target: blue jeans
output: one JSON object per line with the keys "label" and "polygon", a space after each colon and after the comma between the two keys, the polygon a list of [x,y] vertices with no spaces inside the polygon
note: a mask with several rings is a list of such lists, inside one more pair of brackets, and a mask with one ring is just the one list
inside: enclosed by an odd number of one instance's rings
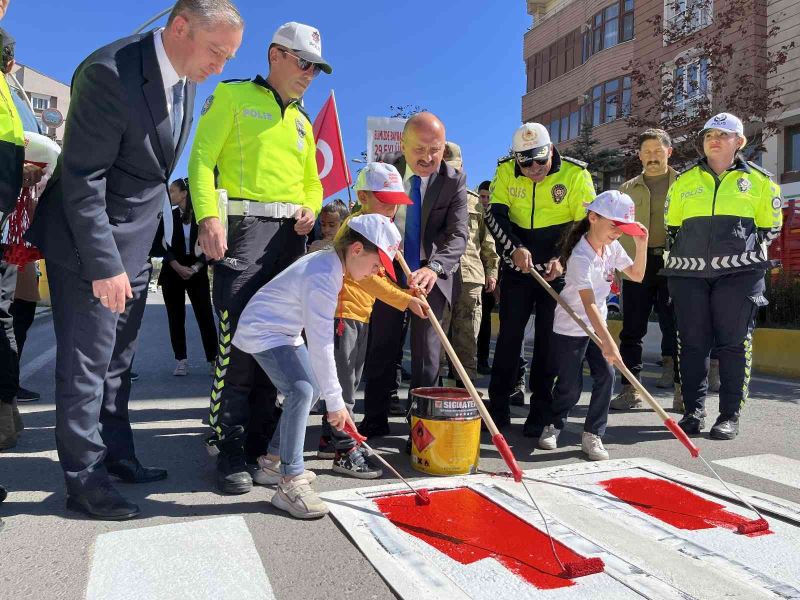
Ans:
{"label": "blue jeans", "polygon": [[255,359],[265,372],[278,390],[284,395],[283,412],[268,448],[270,454],[280,456],[280,470],[283,475],[290,476],[301,475],[304,471],[303,451],[307,422],[311,406],[320,394],[311,369],[307,347],[303,345],[297,346],[285,345],[253,354]]}

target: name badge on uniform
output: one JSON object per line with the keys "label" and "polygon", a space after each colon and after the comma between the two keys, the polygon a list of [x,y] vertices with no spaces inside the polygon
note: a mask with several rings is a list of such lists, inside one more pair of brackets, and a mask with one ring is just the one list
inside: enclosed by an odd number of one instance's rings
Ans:
{"label": "name badge on uniform", "polygon": [[297,145],[299,151],[302,151],[304,147],[304,139],[306,135],[305,125],[301,119],[297,118],[295,121],[298,136]]}
{"label": "name badge on uniform", "polygon": [[752,183],[750,180],[743,177],[737,178],[737,186],[740,192],[745,193],[749,191],[752,187]]}
{"label": "name badge on uniform", "polygon": [[566,186],[562,184],[557,184],[552,187],[551,192],[552,197],[555,204],[559,204],[563,201],[566,196],[568,191]]}

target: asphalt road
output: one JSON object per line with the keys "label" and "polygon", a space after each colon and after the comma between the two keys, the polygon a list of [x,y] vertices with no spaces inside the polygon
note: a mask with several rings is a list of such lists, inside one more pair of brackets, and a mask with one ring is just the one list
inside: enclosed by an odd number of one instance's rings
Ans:
{"label": "asphalt road", "polygon": [[[99,560],[97,538],[104,533],[178,523],[196,524],[203,519],[233,515],[243,518],[276,599],[394,598],[392,591],[331,518],[310,522],[297,521],[275,511],[268,502],[273,490],[260,486],[244,496],[223,496],[215,490],[213,461],[200,444],[207,430],[201,422],[207,410],[210,381],[190,307],[188,321],[190,375],[181,378],[171,376],[174,362],[168,338],[165,308],[154,294],[146,312],[135,367],[141,378],[134,385],[130,407],[139,457],[145,464],[169,468],[168,480],[140,486],[120,485],[121,491],[143,508],[141,518],[121,523],[92,521],[65,510],[65,494],[55,449],[53,387],[55,345],[50,316],[40,316],[31,329],[23,358],[22,384],[43,394],[41,401],[21,406],[26,427],[17,447],[0,455],[0,482],[10,490],[9,498],[0,507],[5,526],[0,532],[0,599],[85,598],[93,563]],[[797,426],[800,421],[800,382],[756,375],[752,383],[750,399],[743,412],[740,437],[728,443],[699,438],[703,454],[710,461],[724,458],[769,454],[800,462]],[[707,474],[648,409],[612,414],[605,441],[612,458],[643,457],[654,458],[690,471]],[[513,426],[505,435],[524,469],[583,461],[579,436],[589,394],[585,394],[555,452],[533,451],[533,441],[520,436],[526,408],[517,408]],[[336,476],[330,469],[331,463],[313,458],[319,434],[319,417],[311,417],[306,445],[307,467],[318,472],[317,489],[323,491],[376,484]],[[721,466],[717,470],[729,481],[799,503],[800,487]],[[375,440],[374,446],[405,476],[416,477],[403,450],[405,429],[400,419],[394,419],[393,436]],[[487,437],[483,438],[480,468],[500,471],[504,465]],[[653,385],[658,369],[650,352],[646,383],[665,407],[670,407],[672,391],[658,390]],[[238,554],[216,546],[207,561],[224,565]],[[180,559],[173,565],[153,565],[154,571],[180,573]],[[140,581],[132,576],[127,587],[135,598]],[[203,553],[203,539],[199,528],[195,552]],[[487,378],[476,383],[486,393]],[[198,594],[206,585],[198,579]],[[717,400],[711,400],[712,413]]]}

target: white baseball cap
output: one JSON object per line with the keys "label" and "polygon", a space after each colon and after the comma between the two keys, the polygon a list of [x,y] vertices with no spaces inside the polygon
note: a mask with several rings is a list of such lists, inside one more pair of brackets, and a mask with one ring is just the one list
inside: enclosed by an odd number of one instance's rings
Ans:
{"label": "white baseball cap", "polygon": [[716,115],[707,121],[700,133],[702,135],[709,130],[714,129],[737,134],[744,137],[744,130],[742,121],[739,118],[732,114],[723,112]]}
{"label": "white baseball cap", "polygon": [[515,131],[512,143],[512,150],[516,158],[520,165],[526,166],[535,160],[540,161],[549,158],[551,149],[551,139],[548,130],[541,123],[525,123]]}
{"label": "white baseball cap", "polygon": [[299,57],[317,65],[327,74],[332,73],[332,68],[322,57],[320,33],[317,29],[308,25],[296,22],[288,22],[279,27],[272,39],[272,44],[277,44],[290,50]]}
{"label": "white baseball cap", "polygon": [[643,236],[646,232],[635,220],[635,206],[633,201],[628,195],[615,190],[608,190],[597,195],[591,202],[586,205],[586,209],[606,218],[610,220],[621,230],[625,233],[632,236]]}
{"label": "white baseball cap", "polygon": [[347,226],[359,233],[368,240],[377,246],[380,260],[382,265],[393,281],[397,280],[393,262],[401,242],[401,236],[399,231],[389,218],[379,214],[366,214],[353,217],[348,221]]}
{"label": "white baseball cap", "polygon": [[389,204],[402,205],[410,205],[414,202],[408,197],[404,189],[402,178],[397,170],[393,165],[381,162],[370,162],[359,172],[355,186],[355,191],[370,191],[382,202]]}

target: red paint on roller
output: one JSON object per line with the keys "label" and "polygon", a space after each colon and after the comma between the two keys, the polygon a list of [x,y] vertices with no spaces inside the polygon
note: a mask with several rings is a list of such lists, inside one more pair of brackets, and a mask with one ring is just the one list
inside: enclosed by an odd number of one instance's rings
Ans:
{"label": "red paint on roller", "polygon": [[[374,499],[378,509],[396,526],[464,565],[469,565],[490,556],[521,578],[539,589],[554,589],[575,585],[570,579],[564,577],[561,567],[553,555],[549,539],[545,534],[521,519],[473,490],[465,488],[431,492],[434,502],[424,508],[418,507],[412,495],[395,495]],[[589,571],[594,572],[597,565],[554,540],[559,555],[565,564],[573,563],[591,566]],[[575,576],[589,574],[576,572]]]}
{"label": "red paint on roller", "polygon": [[729,529],[750,537],[773,534],[768,528],[760,528],[761,524],[750,520],[740,515],[725,510],[724,506],[704,498],[677,484],[661,479],[642,477],[634,478],[617,478],[599,482],[602,486],[612,494],[639,510],[662,521],[683,530],[697,530],[717,528]]}

